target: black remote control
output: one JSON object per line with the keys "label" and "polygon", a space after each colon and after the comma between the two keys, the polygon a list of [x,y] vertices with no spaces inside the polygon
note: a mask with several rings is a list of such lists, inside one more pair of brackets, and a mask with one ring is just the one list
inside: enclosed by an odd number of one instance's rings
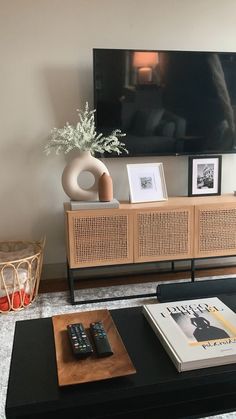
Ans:
{"label": "black remote control", "polygon": [[77,358],[84,358],[92,354],[93,353],[93,349],[88,337],[85,331],[84,327],[82,323],[77,323],[73,324],[68,324],[67,329],[71,344],[73,353]]}
{"label": "black remote control", "polygon": [[94,322],[90,324],[90,332],[93,339],[96,350],[98,357],[104,357],[109,356],[113,354],[110,344],[108,340],[107,334],[104,328],[102,321],[97,321],[99,322]]}

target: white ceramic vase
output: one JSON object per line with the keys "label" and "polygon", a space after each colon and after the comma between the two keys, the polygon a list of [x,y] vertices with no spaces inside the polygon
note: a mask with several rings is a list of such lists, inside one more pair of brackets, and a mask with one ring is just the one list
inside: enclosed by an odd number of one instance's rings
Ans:
{"label": "white ceramic vase", "polygon": [[[98,182],[100,177],[103,173],[107,173],[109,175],[108,169],[106,167],[103,162],[96,158],[91,155],[90,151],[81,151],[67,164],[63,172],[62,177],[62,185],[65,192],[71,200],[76,201],[94,201],[98,200]],[[81,172],[84,171],[91,172],[93,175],[95,180],[93,185],[87,189],[82,188],[78,183],[78,178]]]}

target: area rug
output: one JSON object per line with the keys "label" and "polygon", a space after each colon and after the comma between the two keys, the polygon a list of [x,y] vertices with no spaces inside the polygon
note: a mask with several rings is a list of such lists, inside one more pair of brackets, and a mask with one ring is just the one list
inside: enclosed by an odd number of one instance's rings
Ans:
{"label": "area rug", "polygon": [[[86,304],[73,306],[70,304],[68,291],[60,293],[49,293],[39,295],[32,305],[23,310],[16,312],[11,312],[7,314],[0,314],[0,377],[0,419],[5,419],[5,404],[9,371],[15,324],[16,321],[39,318],[50,317],[57,314],[73,313],[74,312],[107,308],[112,309],[139,306],[145,304],[155,303],[158,300],[154,297],[113,301],[102,303]],[[156,291],[157,282],[151,282],[142,284],[135,284],[124,286],[115,286],[81,290],[77,291],[79,295],[75,297],[81,300],[88,300],[100,298],[108,298],[121,295],[121,289],[123,295],[135,295],[155,293]],[[236,412],[217,416],[213,418],[222,419],[231,419],[236,418]]]}

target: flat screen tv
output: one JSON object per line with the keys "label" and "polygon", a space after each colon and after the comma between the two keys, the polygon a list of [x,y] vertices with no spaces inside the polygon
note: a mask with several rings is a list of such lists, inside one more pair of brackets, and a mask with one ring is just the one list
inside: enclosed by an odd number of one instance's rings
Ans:
{"label": "flat screen tv", "polygon": [[236,153],[236,53],[183,51],[162,51],[114,49],[93,49],[94,88],[94,108],[96,108],[96,117],[97,131],[106,134],[117,127],[126,134],[124,141],[129,152],[129,156],[138,156],[231,153]]}

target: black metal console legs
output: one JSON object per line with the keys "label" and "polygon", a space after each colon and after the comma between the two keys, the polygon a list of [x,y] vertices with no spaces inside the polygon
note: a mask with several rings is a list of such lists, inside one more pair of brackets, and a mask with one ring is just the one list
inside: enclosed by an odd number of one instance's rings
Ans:
{"label": "black metal console legs", "polygon": [[[106,298],[100,298],[88,300],[76,300],[75,297],[75,287],[74,285],[75,281],[79,279],[74,277],[74,274],[82,270],[79,267],[78,269],[74,268],[70,268],[68,262],[67,264],[67,274],[68,284],[70,295],[70,301],[72,305],[89,304],[104,302],[135,299],[146,298],[156,297],[157,296],[156,292],[130,295],[125,295],[117,296]],[[169,273],[178,271],[179,272],[189,271],[189,269],[185,269],[179,270],[175,269],[174,261],[171,261],[171,269],[170,269],[164,272]],[[191,276],[193,282],[194,280],[194,272],[191,271]],[[191,270],[194,266],[191,260]],[[163,270],[162,273],[164,273]]]}
{"label": "black metal console legs", "polygon": [[132,299],[145,298],[156,297],[156,293],[157,292],[153,293],[130,295],[126,295],[115,297],[106,298],[102,298],[86,300],[75,300],[75,290],[74,283],[75,279],[73,275],[73,271],[75,271],[75,269],[71,269],[67,263],[67,275],[70,294],[71,305],[72,304],[73,305],[90,304],[104,302],[115,301]]}
{"label": "black metal console legs", "polygon": [[[67,262],[67,274],[68,284],[70,295],[71,305],[86,304],[90,304],[94,303],[114,301],[134,299],[145,298],[157,297],[157,292],[150,293],[131,295],[125,295],[117,296],[106,298],[102,298],[87,300],[75,300],[75,281],[80,279],[78,275],[82,268],[70,268]],[[195,281],[195,275],[196,271],[201,271],[199,270],[207,269],[206,266],[202,267],[196,266],[196,259],[190,259],[182,261],[170,261],[171,265],[171,268],[167,270],[160,270],[155,273],[165,273],[190,272],[190,279],[189,284],[194,283]],[[190,262],[190,267],[183,269],[177,269],[175,263],[180,262],[186,262]],[[224,268],[230,265],[219,265],[218,268]],[[234,256],[226,256],[229,258]],[[116,267],[120,265],[113,265]],[[217,266],[215,267],[210,267],[215,269]],[[94,269],[99,269],[98,267]],[[77,274],[77,277],[74,276]],[[216,259],[218,258],[211,258]],[[212,259],[208,258],[206,259]]]}

